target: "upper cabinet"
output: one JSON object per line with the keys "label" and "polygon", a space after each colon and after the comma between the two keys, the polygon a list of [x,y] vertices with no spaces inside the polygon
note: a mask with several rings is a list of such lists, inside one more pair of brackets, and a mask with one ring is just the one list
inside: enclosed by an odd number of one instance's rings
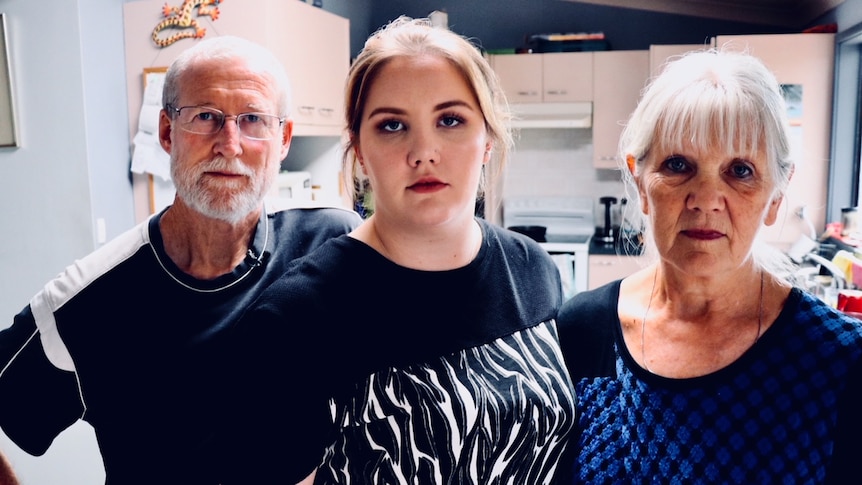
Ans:
{"label": "upper cabinet", "polygon": [[650,77],[655,77],[660,73],[666,63],[688,52],[707,49],[710,45],[698,44],[675,44],[671,45],[651,45],[649,49],[650,63]]}
{"label": "upper cabinet", "polygon": [[[282,62],[289,73],[292,90],[294,129],[294,135],[341,135],[344,84],[349,67],[349,20],[303,2],[279,0],[243,0],[219,3],[217,19],[197,14],[195,9],[191,11],[192,20],[204,31],[204,38],[222,35],[237,35],[267,46]],[[154,28],[165,19],[163,14],[164,0],[143,0],[124,4],[124,16],[128,86],[132,130],[137,129],[137,115],[140,111],[143,88],[141,79],[143,68],[167,67],[181,52],[195,44],[198,40],[186,38],[164,47],[157,46],[152,38]],[[158,33],[161,39],[183,32],[195,32],[193,26],[180,29],[166,28]],[[179,0],[168,4],[180,4]]]}
{"label": "upper cabinet", "polygon": [[[318,135],[341,136],[343,129],[343,111],[344,89],[350,63],[349,42],[349,24],[348,20],[302,2],[281,0],[276,2],[280,11],[270,19],[274,36],[278,38],[278,52],[290,75],[293,94],[293,117],[295,125],[295,135]],[[285,18],[294,20],[285,25]]]}
{"label": "upper cabinet", "polygon": [[[816,237],[812,230],[825,227],[832,110],[835,35],[824,33],[719,36],[714,40],[717,48],[747,51],[761,59],[776,76],[784,91],[790,124],[791,157],[796,166],[780,210],[778,220],[762,232],[765,241],[785,251],[803,235]],[[801,212],[806,213],[813,227],[796,215]]]}
{"label": "upper cabinet", "polygon": [[566,52],[560,53],[494,55],[491,61],[509,101],[513,103],[585,102],[592,101],[593,83],[593,52]]}
{"label": "upper cabinet", "polygon": [[594,51],[593,66],[593,159],[595,168],[616,169],[620,167],[618,148],[623,126],[637,105],[642,90],[649,76],[650,68],[649,50],[637,50],[633,51]]}

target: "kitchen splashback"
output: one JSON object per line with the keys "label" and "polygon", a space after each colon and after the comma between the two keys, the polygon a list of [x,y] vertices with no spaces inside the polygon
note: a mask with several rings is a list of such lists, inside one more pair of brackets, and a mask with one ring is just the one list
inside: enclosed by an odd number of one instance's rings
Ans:
{"label": "kitchen splashback", "polygon": [[598,203],[599,197],[611,194],[620,197],[625,197],[619,170],[594,169],[592,159],[592,133],[590,129],[529,129],[516,132],[515,146],[505,173],[502,197],[515,196],[572,196],[589,197],[595,201],[596,221],[602,213]]}

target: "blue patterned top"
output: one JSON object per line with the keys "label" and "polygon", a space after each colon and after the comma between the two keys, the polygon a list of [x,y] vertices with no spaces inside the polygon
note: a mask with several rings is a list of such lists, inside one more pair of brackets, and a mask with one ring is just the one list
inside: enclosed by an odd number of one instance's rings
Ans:
{"label": "blue patterned top", "polygon": [[753,347],[730,365],[714,373],[697,378],[673,379],[655,375],[638,366],[623,343],[622,332],[616,309],[619,295],[619,281],[593,291],[579,294],[564,305],[558,318],[563,349],[578,396],[579,436],[572,444],[573,483],[816,483],[841,482],[854,468],[856,440],[860,431],[860,372],[862,368],[862,328],[860,322],[832,309],[809,294],[794,288],[778,318]]}

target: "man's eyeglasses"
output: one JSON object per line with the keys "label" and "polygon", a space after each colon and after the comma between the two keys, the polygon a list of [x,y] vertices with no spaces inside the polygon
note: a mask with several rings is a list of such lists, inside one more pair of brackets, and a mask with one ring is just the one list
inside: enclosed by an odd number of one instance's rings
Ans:
{"label": "man's eyeglasses", "polygon": [[254,140],[267,140],[276,137],[276,129],[284,123],[285,119],[274,115],[255,112],[243,113],[233,116],[228,116],[218,109],[198,106],[189,106],[177,108],[167,104],[166,109],[179,120],[179,128],[190,133],[204,135],[212,135],[218,133],[222,128],[226,120],[230,118],[234,119],[237,124],[239,133],[246,138]]}

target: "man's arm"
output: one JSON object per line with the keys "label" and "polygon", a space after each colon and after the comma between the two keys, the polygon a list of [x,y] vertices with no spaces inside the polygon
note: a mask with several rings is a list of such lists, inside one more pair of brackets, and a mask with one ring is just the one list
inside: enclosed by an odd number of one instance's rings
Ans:
{"label": "man's arm", "polygon": [[[19,482],[16,477],[12,469],[10,464],[4,454],[0,451],[0,485],[19,485]],[[311,474],[312,482],[313,480],[314,474]],[[302,485],[307,485],[304,481]],[[311,482],[307,482],[310,484]]]}

